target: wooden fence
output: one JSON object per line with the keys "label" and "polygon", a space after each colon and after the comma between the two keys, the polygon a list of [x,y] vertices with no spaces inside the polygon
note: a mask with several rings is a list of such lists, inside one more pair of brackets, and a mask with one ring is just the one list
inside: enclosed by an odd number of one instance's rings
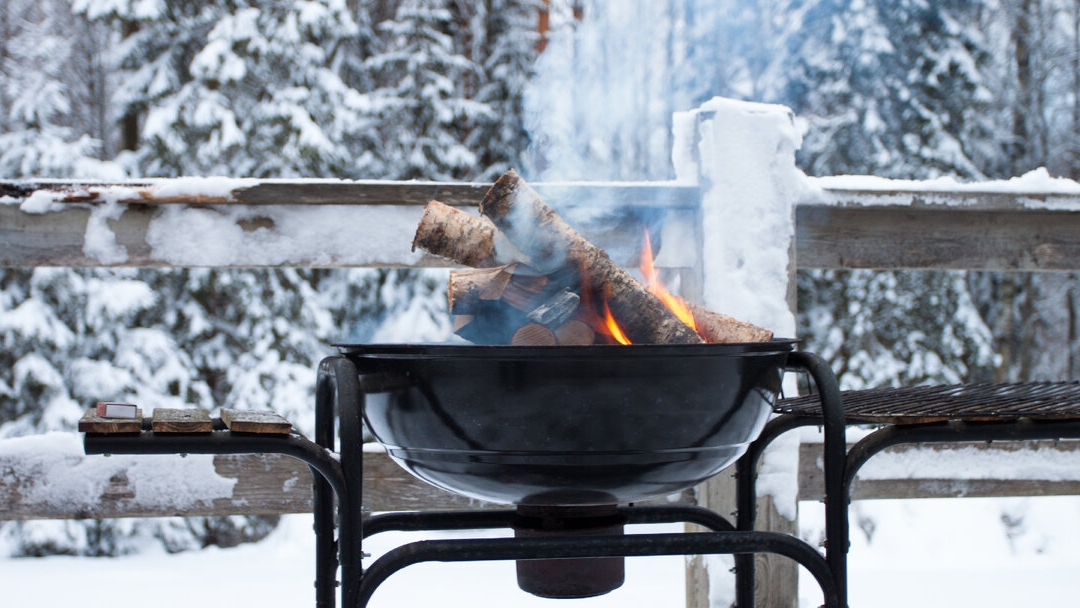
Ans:
{"label": "wooden fence", "polygon": [[[175,251],[165,255],[153,245],[156,220],[179,210],[199,212],[204,221],[240,235],[259,234],[260,242],[295,252],[273,260],[255,250],[238,246],[221,266],[245,267],[444,266],[444,262],[410,251],[409,244],[422,205],[433,198],[465,208],[477,204],[489,184],[315,180],[200,180],[184,178],[107,184],[70,181],[0,181],[0,267],[207,266],[216,263]],[[1080,195],[1008,191],[988,185],[986,191],[905,188],[864,189],[859,181],[830,180],[828,187],[811,188],[790,204],[794,227],[787,273],[800,269],[923,269],[1061,271],[1080,269]],[[692,247],[660,253],[657,263],[679,274],[685,296],[700,300],[708,273],[702,225],[702,207],[707,184],[699,179],[679,182],[615,184],[534,184],[557,208],[565,201],[591,202],[594,208],[620,207],[660,217],[668,243],[693,243]],[[57,464],[35,449],[22,453],[0,450],[0,489],[0,519],[81,518],[174,515],[181,510],[168,502],[134,504],[130,477],[114,472],[100,494],[58,504],[36,498],[28,487]],[[181,509],[187,515],[307,512],[311,507],[310,487],[287,480],[307,477],[306,467],[287,458],[272,456],[218,456],[211,465],[219,475],[238,480],[231,498],[215,497]],[[1033,479],[966,479],[959,473],[924,479],[871,479],[855,482],[856,498],[1080,494],[1080,475],[1064,472],[1052,481]],[[375,511],[475,507],[476,503],[421,485],[387,460],[384,454],[365,454],[365,507]],[[400,236],[400,245],[369,252],[297,247],[291,224],[324,213],[347,213],[352,242],[363,242],[369,230]],[[821,496],[816,446],[808,441],[799,449],[799,497],[812,500]],[[980,449],[1003,455],[1025,446],[1075,454],[1076,442],[1039,445],[994,444]],[[760,605],[791,606],[796,594],[790,582],[780,592],[760,591]],[[88,244],[88,235],[101,229],[114,236],[114,254],[105,258]],[[688,606],[708,605],[700,571],[689,578]],[[618,229],[598,224],[585,231],[598,242],[619,237]],[[708,491],[684,493],[684,502],[707,502]],[[726,473],[716,477],[720,487],[730,482]]]}

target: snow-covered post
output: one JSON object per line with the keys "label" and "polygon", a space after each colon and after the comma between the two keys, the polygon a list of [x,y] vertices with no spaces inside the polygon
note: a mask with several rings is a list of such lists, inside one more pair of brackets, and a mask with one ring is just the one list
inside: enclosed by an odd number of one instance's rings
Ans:
{"label": "snow-covered post", "polygon": [[[700,229],[702,297],[707,307],[771,329],[779,337],[795,337],[794,208],[806,178],[795,166],[794,155],[801,142],[792,113],[787,107],[714,98],[695,110],[675,114],[673,157],[678,180],[699,184],[702,196]],[[793,433],[774,442],[764,457],[759,477],[758,525],[767,529],[788,532],[796,531],[797,503],[798,439]],[[694,608],[728,608],[735,600],[731,556],[694,557],[688,577],[687,605]],[[797,567],[789,559],[758,556],[759,576],[768,573],[769,583],[757,586],[758,606],[793,608],[797,603]],[[724,515],[734,512],[734,479],[727,471],[698,488],[698,502]]]}

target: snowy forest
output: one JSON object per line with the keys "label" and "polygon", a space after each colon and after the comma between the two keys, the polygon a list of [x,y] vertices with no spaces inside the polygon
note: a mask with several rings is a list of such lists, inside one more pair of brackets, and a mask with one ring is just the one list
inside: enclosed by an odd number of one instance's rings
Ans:
{"label": "snowy forest", "polygon": [[[791,107],[805,133],[797,164],[808,176],[865,175],[918,179],[949,176],[971,181],[1013,177],[1044,166],[1053,176],[1080,178],[1080,0],[290,0],[5,0],[0,5],[0,180],[39,177],[105,180],[174,176],[309,177],[486,181],[515,166],[529,180],[671,180],[671,115],[718,95]],[[152,407],[277,408],[307,432],[317,363],[337,340],[440,340],[450,333],[443,292],[446,271],[386,269],[26,269],[0,269],[0,439],[73,426],[86,405],[106,395]],[[797,331],[807,349],[827,356],[846,388],[960,381],[1074,380],[1080,378],[1080,282],[1074,273],[800,271]],[[274,527],[274,517],[5,523],[0,544],[15,555],[117,555],[155,537],[171,551],[257,540]]]}

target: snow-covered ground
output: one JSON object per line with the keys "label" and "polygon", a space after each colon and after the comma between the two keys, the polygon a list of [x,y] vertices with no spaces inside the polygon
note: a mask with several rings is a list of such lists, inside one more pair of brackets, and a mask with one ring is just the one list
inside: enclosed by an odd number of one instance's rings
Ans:
{"label": "snow-covered ground", "polygon": [[[853,504],[850,567],[850,605],[866,607],[948,606],[1013,607],[1026,605],[1073,606],[1080,594],[1080,497],[1047,498],[868,501]],[[311,516],[292,515],[264,542],[228,550],[216,549],[169,555],[155,548],[127,558],[32,558],[0,560],[0,595],[5,606],[63,606],[143,608],[151,601],[156,608],[188,608],[195,606],[256,605],[267,608],[281,608],[314,605]],[[536,598],[517,590],[512,563],[420,564],[393,575],[375,594],[370,607],[436,606],[480,608],[513,606],[652,607],[681,605],[683,594],[683,557],[628,558],[626,585],[601,598],[558,602]],[[800,503],[804,537],[815,538],[823,525],[818,505]],[[376,555],[413,537],[401,533],[374,536],[365,548]],[[821,595],[806,575],[800,585],[801,607],[820,606]],[[636,531],[672,531],[672,526],[646,526]]]}

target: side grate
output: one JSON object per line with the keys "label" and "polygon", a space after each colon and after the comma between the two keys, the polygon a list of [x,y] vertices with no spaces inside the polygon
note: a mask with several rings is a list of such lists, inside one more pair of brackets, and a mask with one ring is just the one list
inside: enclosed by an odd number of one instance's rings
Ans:
{"label": "side grate", "polygon": [[[1021,418],[1046,419],[1080,418],[1080,382],[1031,382],[998,384],[991,383],[943,385],[841,391],[846,421],[855,422],[901,424],[948,420],[993,421]],[[816,394],[778,400],[775,412],[809,416],[821,416],[820,404]]]}

